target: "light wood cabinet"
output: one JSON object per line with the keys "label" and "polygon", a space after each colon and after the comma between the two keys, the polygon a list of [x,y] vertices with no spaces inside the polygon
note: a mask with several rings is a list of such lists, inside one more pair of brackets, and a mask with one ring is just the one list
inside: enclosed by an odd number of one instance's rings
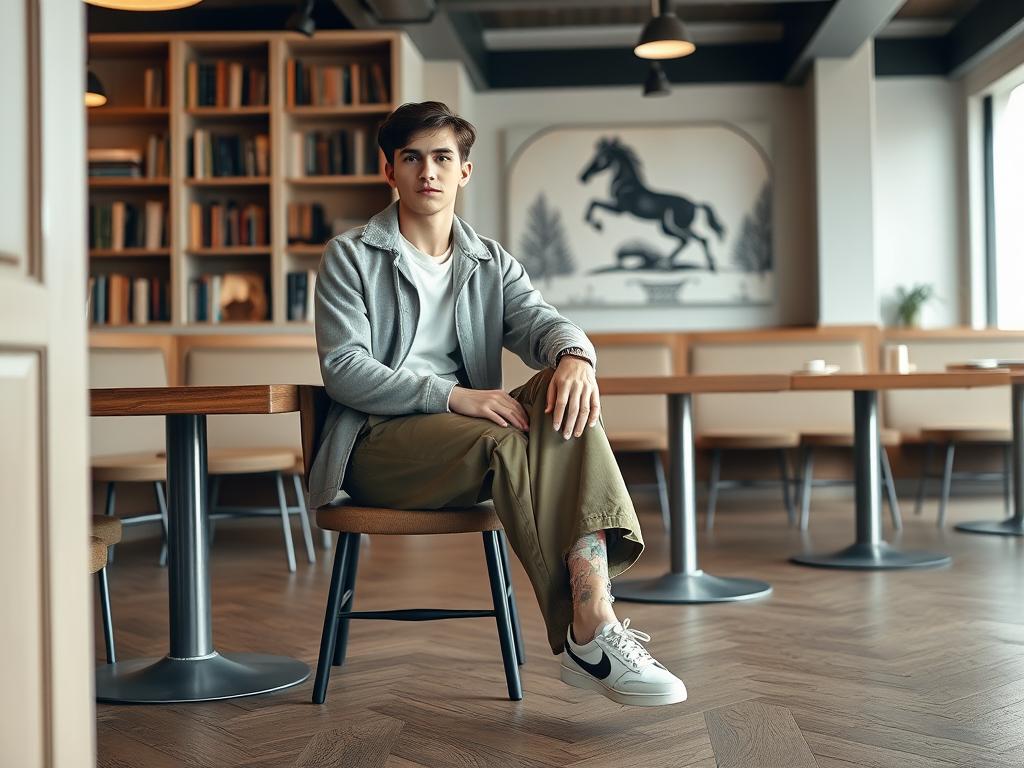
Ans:
{"label": "light wood cabinet", "polygon": [[[102,80],[108,99],[106,105],[88,110],[89,150],[133,149],[143,158],[139,176],[89,175],[91,279],[106,284],[105,307],[98,307],[95,288],[90,310],[95,330],[242,333],[310,330],[311,323],[289,308],[289,275],[316,272],[326,239],[362,223],[394,199],[383,175],[375,138],[378,125],[401,100],[401,32],[326,31],[310,39],[294,33],[200,33],[91,35],[89,68]],[[219,322],[197,319],[212,302],[199,293],[221,291],[227,274],[258,275],[267,307],[261,320],[231,320],[252,311],[241,298]],[[162,284],[167,312],[166,320],[153,319]],[[163,101],[152,99],[154,74],[162,70]],[[167,231],[161,238],[153,234],[159,208]],[[135,310],[147,304],[151,307],[144,325]],[[142,221],[149,235],[131,236]],[[126,227],[129,237],[110,236],[118,227]],[[102,309],[108,322],[96,323],[97,309]]]}

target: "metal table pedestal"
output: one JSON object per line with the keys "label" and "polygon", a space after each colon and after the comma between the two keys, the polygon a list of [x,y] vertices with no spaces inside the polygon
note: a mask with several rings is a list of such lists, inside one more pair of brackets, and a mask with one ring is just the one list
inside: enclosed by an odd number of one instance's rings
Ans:
{"label": "metal table pedestal", "polygon": [[133,660],[97,667],[96,672],[96,694],[99,701],[133,703],[165,703],[213,700],[266,693],[301,683],[310,676],[310,667],[304,663],[288,657],[244,653],[221,655],[213,649],[210,592],[207,489],[206,417],[202,415],[167,415],[166,419],[168,478],[168,569],[170,652],[165,658]]}
{"label": "metal table pedestal", "polygon": [[740,601],[765,596],[771,593],[772,587],[767,583],[750,579],[714,577],[697,568],[693,425],[692,420],[692,395],[688,393],[669,394],[669,454],[671,459],[669,492],[670,520],[671,572],[656,579],[616,581],[612,586],[614,598],[629,601],[659,603],[706,603]]}
{"label": "metal table pedestal", "polygon": [[792,562],[803,565],[834,568],[871,570],[933,567],[949,564],[951,560],[950,556],[935,552],[899,549],[883,541],[881,537],[881,481],[879,473],[878,391],[854,391],[854,431],[856,522],[856,543],[835,553],[804,553],[791,557]]}
{"label": "metal table pedestal", "polygon": [[1013,442],[1012,446],[1013,474],[1013,516],[1002,521],[986,522],[971,522],[958,524],[953,528],[963,532],[1012,536],[1024,536],[1024,382],[1015,382],[1011,384],[1012,406],[1012,420]]}

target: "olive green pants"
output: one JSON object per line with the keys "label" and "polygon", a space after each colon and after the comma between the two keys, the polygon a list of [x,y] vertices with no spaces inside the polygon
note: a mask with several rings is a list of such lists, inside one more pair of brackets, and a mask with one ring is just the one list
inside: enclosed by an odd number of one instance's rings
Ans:
{"label": "olive green pants", "polygon": [[358,441],[345,476],[344,490],[359,503],[403,509],[433,509],[463,507],[491,498],[510,545],[523,564],[536,592],[553,652],[560,654],[573,613],[566,555],[580,536],[602,530],[607,531],[609,575],[615,577],[633,564],[644,548],[637,517],[601,423],[566,441],[553,427],[552,415],[544,413],[547,389],[552,373],[550,369],[535,375],[527,384],[511,393],[525,408],[531,424],[529,435],[487,420],[451,413],[369,418],[369,432]]}

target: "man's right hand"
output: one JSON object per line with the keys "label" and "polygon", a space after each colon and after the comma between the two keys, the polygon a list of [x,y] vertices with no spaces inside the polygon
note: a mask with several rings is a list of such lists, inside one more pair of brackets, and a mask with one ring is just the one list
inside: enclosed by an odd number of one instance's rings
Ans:
{"label": "man's right hand", "polygon": [[476,390],[455,386],[450,395],[448,403],[451,412],[467,416],[489,420],[503,427],[512,426],[524,432],[529,432],[529,423],[526,411],[519,402],[501,390]]}

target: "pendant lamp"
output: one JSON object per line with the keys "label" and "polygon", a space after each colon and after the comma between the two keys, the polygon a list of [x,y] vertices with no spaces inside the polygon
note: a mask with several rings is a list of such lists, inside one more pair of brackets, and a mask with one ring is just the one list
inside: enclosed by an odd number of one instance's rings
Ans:
{"label": "pendant lamp", "polygon": [[161,11],[179,9],[198,4],[202,0],[84,0],[89,4],[110,9],[136,11]]}
{"label": "pendant lamp", "polygon": [[87,85],[84,99],[86,107],[97,107],[103,105],[108,101],[101,81],[91,70],[87,70]]}
{"label": "pendant lamp", "polygon": [[646,97],[651,96],[666,96],[671,94],[671,90],[670,83],[664,70],[658,61],[652,61],[650,65],[650,69],[644,85],[643,95]]}
{"label": "pendant lamp", "polygon": [[694,53],[695,47],[683,22],[674,14],[672,0],[652,0],[652,9],[653,17],[644,27],[634,52],[640,58],[659,60],[678,58]]}

